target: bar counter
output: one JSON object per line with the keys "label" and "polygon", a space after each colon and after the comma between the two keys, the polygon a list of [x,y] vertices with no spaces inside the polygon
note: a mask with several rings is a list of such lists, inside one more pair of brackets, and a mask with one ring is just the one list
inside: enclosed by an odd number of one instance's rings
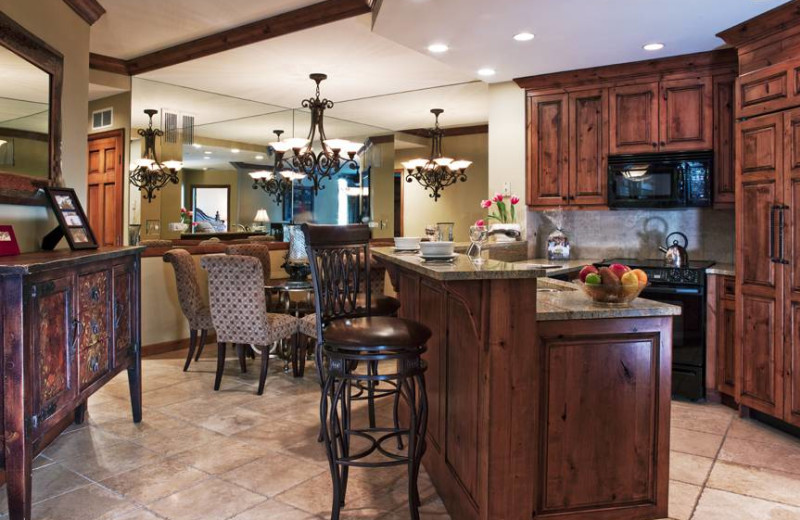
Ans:
{"label": "bar counter", "polygon": [[426,381],[429,410],[425,466],[452,518],[467,520],[528,520],[535,517],[565,520],[645,520],[667,517],[668,491],[672,318],[681,311],[676,307],[640,299],[628,307],[611,307],[592,303],[570,284],[546,278],[546,270],[520,264],[490,261],[479,268],[462,256],[453,265],[427,264],[412,255],[397,254],[390,248],[373,248],[374,257],[385,264],[401,303],[400,316],[425,323],[434,333],[428,343]]}

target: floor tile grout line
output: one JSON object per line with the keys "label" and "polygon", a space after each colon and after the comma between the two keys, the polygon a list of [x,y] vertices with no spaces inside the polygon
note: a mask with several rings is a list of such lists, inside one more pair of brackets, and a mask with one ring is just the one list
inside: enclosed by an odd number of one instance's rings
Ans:
{"label": "floor tile grout line", "polygon": [[711,465],[706,476],[696,499],[694,502],[693,508],[688,520],[692,520],[694,517],[698,506],[714,468],[717,462],[719,456],[735,419],[732,415],[719,446],[714,457]]}

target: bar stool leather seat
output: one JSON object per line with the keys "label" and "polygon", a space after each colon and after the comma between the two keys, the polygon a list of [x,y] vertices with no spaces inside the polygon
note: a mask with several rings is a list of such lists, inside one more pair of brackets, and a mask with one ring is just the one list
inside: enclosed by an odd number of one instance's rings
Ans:
{"label": "bar stool leather seat", "polygon": [[[382,295],[377,295],[373,294],[371,297],[371,316],[392,316],[396,314],[400,307],[400,301],[394,297]],[[358,308],[363,309],[366,307],[366,295],[361,293],[356,300]]]}
{"label": "bar stool leather seat", "polygon": [[401,318],[379,316],[378,317],[344,318],[332,320],[325,325],[324,332],[325,342],[338,347],[377,347],[386,346],[394,349],[407,347],[416,348],[425,344],[432,334],[429,328],[417,322]]}

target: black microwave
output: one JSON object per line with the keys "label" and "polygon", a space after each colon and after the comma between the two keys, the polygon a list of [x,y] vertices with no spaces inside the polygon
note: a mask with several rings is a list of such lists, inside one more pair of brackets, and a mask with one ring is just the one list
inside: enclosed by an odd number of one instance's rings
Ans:
{"label": "black microwave", "polygon": [[712,205],[712,151],[664,154],[647,154],[616,156],[610,156],[608,162],[608,200],[610,208],[661,208],[706,207]]}

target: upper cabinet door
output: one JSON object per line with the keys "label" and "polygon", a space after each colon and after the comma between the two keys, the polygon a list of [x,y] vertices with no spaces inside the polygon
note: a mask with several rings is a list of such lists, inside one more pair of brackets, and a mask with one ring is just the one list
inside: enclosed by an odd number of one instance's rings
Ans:
{"label": "upper cabinet door", "polygon": [[658,115],[659,107],[658,96],[659,86],[657,82],[643,84],[614,87],[609,90],[610,114],[610,154],[622,154],[656,152],[658,148],[659,119]]}
{"label": "upper cabinet door", "polygon": [[570,151],[569,160],[570,184],[569,195],[570,204],[587,205],[607,205],[608,105],[608,89],[597,89],[569,94],[569,143]]}
{"label": "upper cabinet door", "polygon": [[728,205],[733,206],[735,193],[734,140],[734,119],[735,89],[736,77],[732,75],[714,77],[713,93],[714,121],[714,205]]}
{"label": "upper cabinet door", "polygon": [[528,173],[527,178],[528,204],[534,206],[553,206],[568,204],[568,163],[569,159],[568,136],[568,95],[550,95],[530,97],[528,101]]}
{"label": "upper cabinet door", "polygon": [[661,82],[660,133],[659,150],[666,151],[710,150],[713,146],[713,134],[712,81],[710,77],[679,80],[666,80]]}

